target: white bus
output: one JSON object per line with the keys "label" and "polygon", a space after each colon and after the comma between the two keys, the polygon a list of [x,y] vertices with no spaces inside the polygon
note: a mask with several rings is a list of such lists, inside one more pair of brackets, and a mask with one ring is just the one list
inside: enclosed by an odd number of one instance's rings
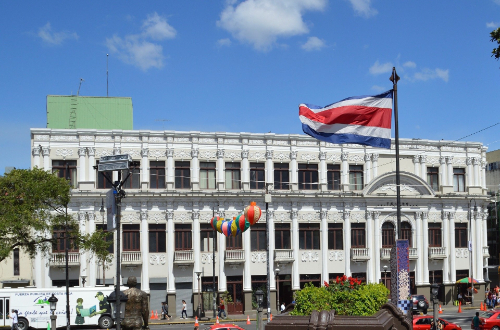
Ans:
{"label": "white bus", "polygon": [[[66,288],[16,288],[14,289],[6,288],[0,290],[0,326],[11,326],[12,320],[8,317],[12,309],[18,310],[18,326],[19,330],[28,330],[29,327],[47,329],[47,325],[50,321],[51,312],[48,300],[53,294],[58,299],[57,306],[55,313],[57,317],[56,323],[57,327],[62,327],[67,325],[66,311]],[[110,305],[106,299],[114,289],[111,287],[71,287],[69,293],[70,321],[71,326],[80,325],[95,325],[103,329],[108,329],[112,327],[114,323],[112,318]]]}

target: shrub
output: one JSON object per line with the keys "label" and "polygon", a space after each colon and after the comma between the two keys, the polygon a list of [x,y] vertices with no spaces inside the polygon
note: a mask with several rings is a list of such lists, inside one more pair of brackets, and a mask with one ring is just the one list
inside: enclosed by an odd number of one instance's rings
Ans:
{"label": "shrub", "polygon": [[294,315],[310,315],[313,310],[321,311],[334,309],[338,315],[370,316],[374,314],[387,302],[387,298],[389,291],[384,284],[362,284],[359,280],[344,276],[329,283],[325,282],[325,286],[319,288],[315,287],[311,284],[306,284],[304,288],[295,293],[295,309],[289,314]]}

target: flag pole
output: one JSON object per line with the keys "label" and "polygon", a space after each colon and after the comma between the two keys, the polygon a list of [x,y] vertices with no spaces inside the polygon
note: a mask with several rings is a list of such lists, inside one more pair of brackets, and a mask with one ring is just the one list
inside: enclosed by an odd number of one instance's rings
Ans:
{"label": "flag pole", "polygon": [[394,110],[395,132],[395,138],[396,160],[396,182],[397,204],[397,226],[396,231],[397,235],[397,239],[401,239],[401,207],[400,184],[400,170],[399,147],[399,139],[398,116],[397,88],[397,83],[400,78],[397,74],[394,66],[390,79],[391,82],[393,82],[393,100],[394,104],[393,106]]}

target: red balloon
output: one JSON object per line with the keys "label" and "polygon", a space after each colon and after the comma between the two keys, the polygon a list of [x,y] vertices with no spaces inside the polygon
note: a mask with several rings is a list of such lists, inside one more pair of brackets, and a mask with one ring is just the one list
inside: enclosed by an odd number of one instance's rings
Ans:
{"label": "red balloon", "polygon": [[261,208],[257,206],[255,202],[251,202],[251,205],[246,207],[244,211],[245,217],[250,224],[251,225],[253,225],[258,222],[262,214]]}

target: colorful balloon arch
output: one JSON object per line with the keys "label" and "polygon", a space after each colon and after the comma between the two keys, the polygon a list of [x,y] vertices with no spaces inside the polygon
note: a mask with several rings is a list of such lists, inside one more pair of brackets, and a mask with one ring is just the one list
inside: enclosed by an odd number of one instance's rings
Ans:
{"label": "colorful balloon arch", "polygon": [[231,220],[226,220],[222,217],[216,216],[211,219],[210,223],[213,228],[214,229],[228,237],[238,235],[247,230],[252,225],[258,222],[262,214],[261,208],[257,206],[255,202],[251,202],[251,204],[244,209],[244,212],[239,214]]}

